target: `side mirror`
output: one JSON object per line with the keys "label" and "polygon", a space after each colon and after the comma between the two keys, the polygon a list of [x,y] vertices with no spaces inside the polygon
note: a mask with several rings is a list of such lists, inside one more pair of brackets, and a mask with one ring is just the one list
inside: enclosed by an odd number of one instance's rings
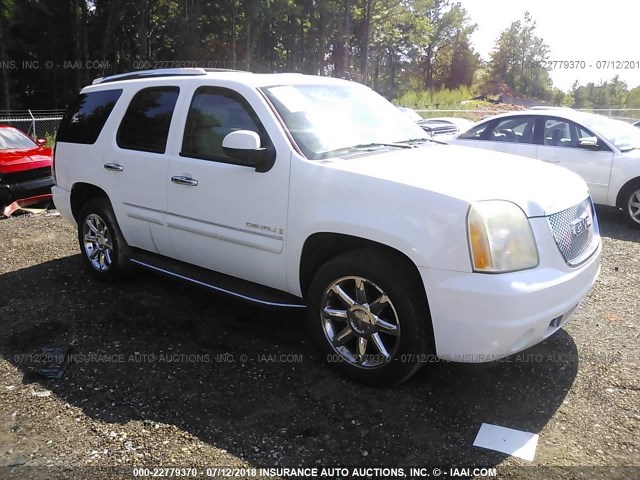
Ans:
{"label": "side mirror", "polygon": [[268,149],[260,146],[260,136],[255,132],[247,130],[240,130],[229,133],[225,136],[222,143],[223,152],[228,156],[234,159],[236,164],[255,168],[259,172],[264,172],[269,170],[273,164],[275,157]]}
{"label": "side mirror", "polygon": [[579,139],[578,143],[578,147],[581,148],[595,151],[600,150],[600,144],[599,146],[597,137],[593,136],[591,137],[584,137]]}
{"label": "side mirror", "polygon": [[47,141],[47,140],[42,138],[38,138],[37,140],[36,138],[36,144],[42,147],[46,145]]}

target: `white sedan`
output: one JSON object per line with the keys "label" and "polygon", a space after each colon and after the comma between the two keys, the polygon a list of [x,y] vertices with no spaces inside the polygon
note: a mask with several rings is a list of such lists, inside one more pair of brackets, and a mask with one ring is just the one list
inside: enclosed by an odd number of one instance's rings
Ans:
{"label": "white sedan", "polygon": [[631,224],[640,229],[640,130],[627,123],[598,115],[580,112],[570,109],[537,109],[502,114],[481,121],[468,130],[453,137],[448,143],[480,148],[515,154],[540,160],[567,168],[582,176],[587,181],[594,203],[618,207],[623,210]]}
{"label": "white sedan", "polygon": [[398,109],[410,119],[416,123],[432,137],[445,135],[449,136],[466,130],[472,126],[474,122],[465,118],[455,117],[442,117],[424,118],[413,109],[404,107],[398,107]]}

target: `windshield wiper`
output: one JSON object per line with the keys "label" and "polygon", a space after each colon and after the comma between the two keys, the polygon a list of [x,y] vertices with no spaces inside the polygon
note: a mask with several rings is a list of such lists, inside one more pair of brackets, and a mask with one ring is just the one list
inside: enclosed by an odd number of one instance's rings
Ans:
{"label": "windshield wiper", "polygon": [[396,148],[407,149],[414,148],[414,146],[403,143],[388,143],[372,142],[374,143],[360,144],[341,148],[329,151],[323,152],[319,158],[329,158],[343,154],[355,153],[355,152],[364,150],[368,150],[372,151],[380,147],[391,147]]}
{"label": "windshield wiper", "polygon": [[429,142],[445,145],[447,145],[447,143],[443,141],[432,139],[434,138],[426,137],[419,137],[421,138],[417,138],[406,140],[399,143],[407,144],[411,144]]}
{"label": "windshield wiper", "polygon": [[392,143],[391,142],[387,143],[373,142],[374,143],[362,144],[357,145],[350,147],[346,147],[348,148],[359,149],[363,149],[379,147],[381,146],[384,147],[407,148],[412,148],[412,146],[405,143],[404,142]]}

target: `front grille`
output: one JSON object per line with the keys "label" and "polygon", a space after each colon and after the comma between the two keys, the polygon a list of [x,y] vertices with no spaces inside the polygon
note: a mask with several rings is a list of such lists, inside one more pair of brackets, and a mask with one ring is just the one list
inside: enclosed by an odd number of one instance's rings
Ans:
{"label": "front grille", "polygon": [[48,167],[16,172],[4,174],[0,174],[0,182],[6,184],[16,184],[35,179],[44,178],[51,176],[51,169],[52,168]]}
{"label": "front grille", "polygon": [[598,226],[593,205],[589,197],[582,202],[572,207],[547,217],[550,228],[560,252],[566,262],[570,265],[576,265],[580,263],[590,256],[597,248],[598,244],[595,240],[598,236]]}

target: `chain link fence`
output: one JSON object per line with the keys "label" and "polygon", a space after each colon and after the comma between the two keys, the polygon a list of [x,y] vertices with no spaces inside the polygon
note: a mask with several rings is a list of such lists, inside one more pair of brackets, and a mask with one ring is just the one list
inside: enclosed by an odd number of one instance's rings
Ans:
{"label": "chain link fence", "polygon": [[52,145],[58,128],[64,114],[64,110],[14,110],[12,111],[0,110],[0,125],[9,125],[15,127],[34,139],[41,138],[47,139],[48,143]]}
{"label": "chain link fence", "polygon": [[611,118],[620,120],[625,121],[630,123],[634,123],[640,120],[640,109],[629,108],[631,109],[578,109],[578,111],[600,114]]}

